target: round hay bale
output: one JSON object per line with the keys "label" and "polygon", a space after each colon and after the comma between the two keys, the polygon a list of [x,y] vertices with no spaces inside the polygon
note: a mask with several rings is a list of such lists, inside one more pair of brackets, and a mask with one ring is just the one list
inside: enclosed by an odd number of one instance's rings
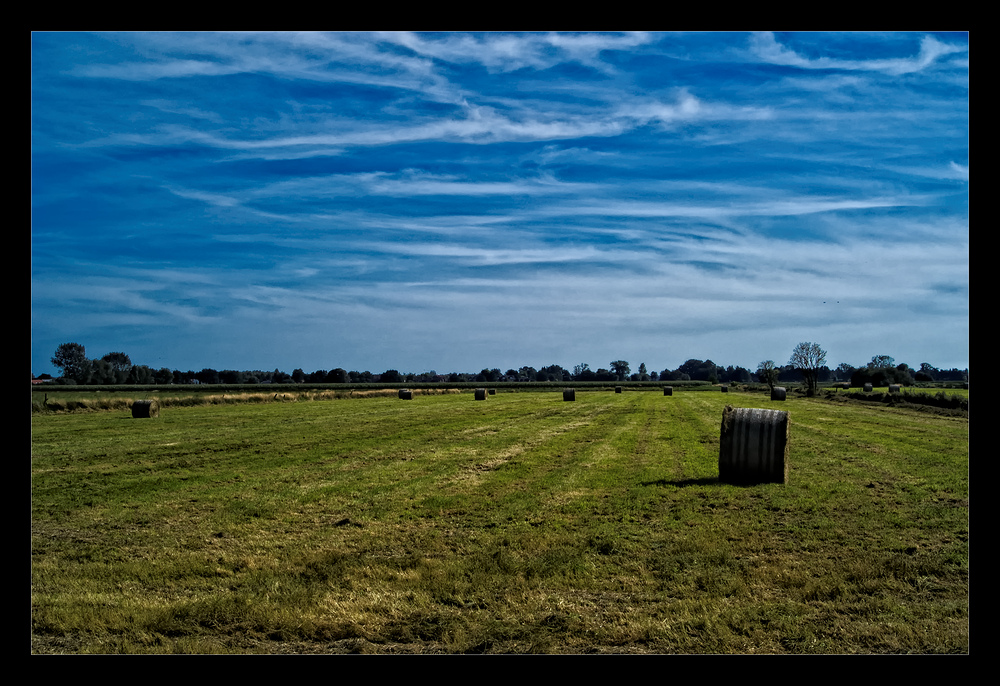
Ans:
{"label": "round hay bale", "polygon": [[575,389],[563,389],[563,401],[575,401]]}
{"label": "round hay bale", "polygon": [[872,392],[873,391],[873,387],[872,383],[865,383],[863,387],[863,392],[868,393]]}
{"label": "round hay bale", "polygon": [[159,402],[154,398],[149,400],[138,400],[133,403],[131,409],[133,418],[153,418],[159,416]]}
{"label": "round hay bale", "polygon": [[771,389],[770,399],[773,401],[786,401],[786,387],[775,387]]}
{"label": "round hay bale", "polygon": [[616,386],[615,389],[615,393],[618,394],[622,393],[622,386]]}
{"label": "round hay bale", "polygon": [[398,392],[399,399],[412,400],[412,391],[407,389],[400,389]]}
{"label": "round hay bale", "polygon": [[724,385],[722,386],[721,387],[721,392],[726,393],[728,392],[728,386]]}
{"label": "round hay bale", "polygon": [[494,395],[496,394],[496,390],[495,388],[491,388],[488,390],[488,394],[490,395]]}
{"label": "round hay bale", "polygon": [[891,393],[900,393],[901,391],[901,386],[898,384],[890,384],[888,387],[888,392]]}
{"label": "round hay bale", "polygon": [[484,388],[476,388],[475,391],[475,400],[487,400],[487,390]]}
{"label": "round hay bale", "polygon": [[663,395],[666,396],[672,396],[672,392],[673,390],[671,386],[667,386],[663,388]]}
{"label": "round hay bale", "polygon": [[727,405],[723,413],[720,437],[719,480],[728,483],[787,483],[789,468],[788,456],[790,417],[788,412],[775,410],[748,408],[737,408]]}

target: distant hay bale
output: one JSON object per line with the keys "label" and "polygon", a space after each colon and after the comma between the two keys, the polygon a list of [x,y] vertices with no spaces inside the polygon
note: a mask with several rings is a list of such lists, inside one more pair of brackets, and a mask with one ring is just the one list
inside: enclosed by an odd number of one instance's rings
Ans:
{"label": "distant hay bale", "polygon": [[475,391],[475,400],[487,400],[487,390],[484,388],[476,388]]}
{"label": "distant hay bale", "polygon": [[890,384],[888,387],[888,392],[891,393],[900,393],[902,387],[898,384]]}
{"label": "distant hay bale", "polygon": [[131,409],[133,418],[153,418],[159,416],[159,402],[154,398],[149,400],[138,400],[132,403]]}
{"label": "distant hay bale", "polygon": [[575,401],[575,389],[563,389],[563,401]]}
{"label": "distant hay bale", "polygon": [[786,401],[786,387],[775,387],[771,389],[770,399],[773,401]]}
{"label": "distant hay bale", "polygon": [[615,393],[618,394],[622,393],[622,386],[616,386],[615,389]]}
{"label": "distant hay bale", "polygon": [[790,417],[788,412],[775,410],[748,408],[735,408],[728,404],[724,410],[720,435],[719,480],[726,483],[787,483],[789,468],[788,454],[789,446]]}
{"label": "distant hay bale", "polygon": [[872,392],[873,390],[873,384],[871,383],[865,383],[863,387],[863,392],[868,393]]}
{"label": "distant hay bale", "polygon": [[412,400],[412,391],[407,389],[400,389],[398,392],[398,399]]}
{"label": "distant hay bale", "polygon": [[667,386],[663,388],[663,395],[666,396],[672,396],[672,394],[673,390],[671,386]]}
{"label": "distant hay bale", "polygon": [[495,388],[491,388],[488,390],[488,394],[490,395],[494,395],[496,394],[496,390]]}
{"label": "distant hay bale", "polygon": [[728,392],[728,386],[724,385],[722,386],[721,387],[721,392],[726,393]]}

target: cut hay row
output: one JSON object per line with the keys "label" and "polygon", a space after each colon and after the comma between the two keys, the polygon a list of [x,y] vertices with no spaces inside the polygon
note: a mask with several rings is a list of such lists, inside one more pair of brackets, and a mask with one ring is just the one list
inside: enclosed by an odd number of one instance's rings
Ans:
{"label": "cut hay row", "polygon": [[[364,398],[395,397],[399,393],[399,389],[372,389],[356,391],[313,391],[274,393],[228,393],[208,395],[163,396],[156,398],[159,408],[216,405],[279,403]],[[113,411],[130,412],[137,401],[149,399],[123,395],[122,396],[87,399],[67,399],[46,397],[44,401],[32,403],[32,412],[42,411],[59,413],[66,412]],[[447,388],[438,389],[415,389],[410,392],[414,395],[440,395],[461,393],[461,389]]]}

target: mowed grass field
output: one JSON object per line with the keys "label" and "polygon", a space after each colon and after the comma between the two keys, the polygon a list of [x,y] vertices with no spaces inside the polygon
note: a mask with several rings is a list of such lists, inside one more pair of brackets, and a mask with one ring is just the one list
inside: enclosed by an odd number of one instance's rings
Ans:
{"label": "mowed grass field", "polygon": [[[477,402],[470,393],[444,395],[164,408],[155,419],[132,419],[128,411],[32,415],[32,652],[51,653],[966,653],[969,648],[968,525],[968,419],[884,406],[800,398],[776,403],[759,394],[695,392],[578,392],[575,402],[563,402],[561,393],[502,393]],[[785,485],[731,486],[717,480],[720,423],[724,405],[788,410],[791,414],[790,481]]]}

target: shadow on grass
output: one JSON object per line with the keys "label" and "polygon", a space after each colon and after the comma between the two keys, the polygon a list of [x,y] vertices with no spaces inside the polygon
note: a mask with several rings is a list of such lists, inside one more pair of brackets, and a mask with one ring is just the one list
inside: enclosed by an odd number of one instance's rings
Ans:
{"label": "shadow on grass", "polygon": [[755,481],[753,480],[742,482],[736,481],[728,482],[723,482],[717,477],[706,477],[704,478],[698,478],[675,480],[661,479],[642,483],[643,486],[670,486],[677,487],[702,486],[716,485],[738,487],[751,487],[763,485],[770,482]]}
{"label": "shadow on grass", "polygon": [[677,487],[698,486],[712,485],[721,483],[717,477],[705,477],[707,478],[686,479],[676,480],[660,479],[642,483],[643,486],[673,486]]}

